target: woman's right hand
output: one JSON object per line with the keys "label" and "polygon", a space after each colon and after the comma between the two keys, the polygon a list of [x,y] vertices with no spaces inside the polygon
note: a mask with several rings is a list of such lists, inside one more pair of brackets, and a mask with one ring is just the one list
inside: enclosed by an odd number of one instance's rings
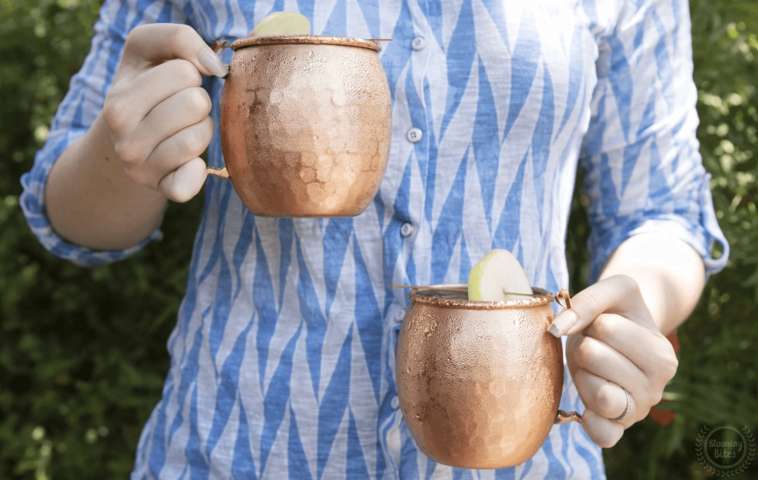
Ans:
{"label": "woman's right hand", "polygon": [[135,28],[127,37],[122,59],[110,90],[105,100],[101,115],[110,135],[112,151],[127,177],[138,184],[157,190],[170,200],[185,203],[201,190],[206,178],[206,165],[200,157],[210,143],[213,131],[213,123],[210,117],[211,100],[208,94],[201,86],[201,75],[225,76],[227,71],[217,55],[190,26],[175,24],[149,24]]}

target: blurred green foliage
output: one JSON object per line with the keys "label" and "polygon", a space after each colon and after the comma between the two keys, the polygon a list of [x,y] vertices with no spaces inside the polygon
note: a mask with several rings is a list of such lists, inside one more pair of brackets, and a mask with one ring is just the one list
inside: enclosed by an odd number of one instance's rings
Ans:
{"label": "blurred green foliage", "polygon": [[184,287],[195,227],[198,222],[199,202],[171,209],[164,227],[165,240],[129,261],[90,271],[56,260],[44,251],[29,232],[18,205],[19,176],[30,168],[34,153],[44,139],[50,119],[89,48],[92,26],[100,4],[98,0],[0,0],[0,152],[4,152],[0,170],[0,399],[0,478],[75,479],[126,478],[130,470],[138,435],[159,395],[168,363],[166,344]]}
{"label": "blurred green foliage", "polygon": [[[199,201],[169,210],[164,227],[165,239],[131,260],[93,270],[81,269],[54,259],[39,246],[26,227],[18,205],[19,176],[28,169],[44,137],[52,114],[89,48],[91,30],[100,2],[96,0],[0,0],[0,152],[4,153],[0,169],[0,456],[0,478],[75,479],[127,477],[139,433],[159,395],[168,360],[165,347],[185,284],[192,239],[199,215]],[[747,425],[758,436],[758,354],[758,327],[754,319],[758,297],[758,188],[755,181],[758,164],[758,5],[752,0],[697,0],[692,2],[696,76],[700,91],[701,139],[704,162],[713,176],[712,185],[719,218],[733,248],[729,268],[712,280],[696,313],[678,333],[682,344],[680,371],[667,393],[665,407],[677,412],[674,422],[664,428],[648,420],[632,428],[617,447],[605,453],[609,478],[709,478],[696,457],[695,436],[704,425]],[[586,283],[586,227],[581,196],[576,197],[569,241],[574,290]],[[743,478],[758,478],[758,458]]]}

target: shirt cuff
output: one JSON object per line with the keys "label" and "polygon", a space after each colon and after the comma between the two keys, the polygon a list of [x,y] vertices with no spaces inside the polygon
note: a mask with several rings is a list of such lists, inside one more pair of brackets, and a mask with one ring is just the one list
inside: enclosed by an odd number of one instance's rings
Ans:
{"label": "shirt cuff", "polygon": [[151,241],[162,239],[162,234],[159,228],[155,230],[146,238],[133,247],[120,250],[96,250],[72,243],[64,239],[54,231],[47,215],[44,201],[46,184],[51,167],[66,148],[85,132],[70,132],[58,140],[49,139],[48,143],[37,155],[33,169],[20,177],[23,190],[20,197],[20,206],[33,233],[44,247],[54,255],[82,266],[92,267],[117,261],[129,257],[140,250]]}
{"label": "shirt cuff", "polygon": [[[591,274],[593,279],[597,279],[611,255],[624,241],[632,236],[645,233],[664,234],[679,239],[692,247],[703,259],[706,275],[710,276],[719,272],[726,266],[730,252],[730,247],[717,222],[709,186],[710,175],[705,175],[695,208],[690,208],[665,212],[644,212],[634,216],[626,216],[621,222],[598,237],[593,234],[590,243],[590,249],[593,260]],[[716,255],[715,246],[720,245],[720,253]]]}

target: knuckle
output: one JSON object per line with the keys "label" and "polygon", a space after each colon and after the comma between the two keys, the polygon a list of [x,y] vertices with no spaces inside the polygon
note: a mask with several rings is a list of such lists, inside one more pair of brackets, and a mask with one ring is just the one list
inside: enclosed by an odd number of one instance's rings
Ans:
{"label": "knuckle", "polygon": [[130,117],[127,106],[124,102],[117,98],[112,98],[104,107],[102,113],[103,119],[110,130],[115,133],[123,132],[128,126]]}
{"label": "knuckle", "polygon": [[586,410],[585,415],[584,428],[595,443],[602,448],[608,448],[612,447],[619,441],[623,434],[624,429],[621,425],[611,422],[592,410]]}
{"label": "knuckle", "polygon": [[662,401],[663,397],[663,389],[657,389],[653,392],[651,392],[650,401],[650,406],[653,406],[658,404]]}
{"label": "knuckle", "polygon": [[614,446],[614,444],[609,441],[609,440],[605,438],[601,438],[595,441],[597,442],[598,446],[605,449],[606,448],[610,448]]}
{"label": "knuckle", "polygon": [[136,39],[145,34],[147,29],[147,25],[143,24],[136,27],[129,32],[125,40],[125,50],[130,52]]}
{"label": "knuckle", "polygon": [[209,145],[213,137],[214,131],[214,123],[212,118],[209,116],[205,118],[202,133],[203,142],[205,149]]}
{"label": "knuckle", "polygon": [[675,375],[678,369],[678,360],[676,356],[672,354],[665,357],[661,362],[661,370],[663,378],[666,383],[672,379]]}
{"label": "knuckle", "polygon": [[193,157],[197,156],[202,153],[205,149],[207,145],[202,137],[198,134],[194,132],[190,132],[190,133],[183,136],[181,143],[182,143],[181,147],[183,151]]}
{"label": "knuckle", "polygon": [[651,406],[658,404],[663,396],[663,392],[660,388],[652,387],[647,390],[641,397],[638,403],[637,408],[641,414],[650,411]]}
{"label": "knuckle", "polygon": [[678,371],[679,363],[678,357],[675,354],[670,357],[669,366],[669,371],[670,375],[669,376],[669,380],[673,379],[677,372]]}
{"label": "knuckle", "polygon": [[621,274],[617,276],[617,281],[624,290],[630,293],[636,294],[640,294],[639,285],[635,279],[628,275]]}
{"label": "knuckle", "polygon": [[618,319],[615,315],[607,314],[603,314],[596,318],[591,325],[592,331],[597,338],[606,338],[611,337],[618,328]]}
{"label": "knuckle", "polygon": [[661,344],[661,348],[659,349],[655,359],[655,363],[656,367],[653,373],[657,380],[664,384],[671,380],[675,375],[678,369],[679,361],[673,348],[668,340],[664,337],[662,337]]}
{"label": "knuckle", "polygon": [[615,432],[610,437],[608,440],[607,445],[605,448],[609,448],[613,447],[619,442],[623,435],[623,430],[619,430],[621,431]]}
{"label": "knuckle", "polygon": [[604,414],[612,415],[615,406],[615,397],[612,390],[609,385],[604,385],[596,391],[594,400],[599,411],[599,413]]}
{"label": "knuckle", "polygon": [[614,446],[617,442],[613,437],[609,436],[602,436],[597,440],[598,445],[602,448],[610,448]]}
{"label": "knuckle", "polygon": [[150,180],[149,176],[145,170],[141,168],[137,168],[134,166],[127,166],[124,170],[128,177],[134,182],[141,185],[153,187],[154,186]]}
{"label": "knuckle", "polygon": [[200,113],[204,116],[208,115],[212,109],[211,100],[207,92],[202,87],[194,87],[189,89],[188,90],[187,95],[193,111]]}
{"label": "knuckle", "polygon": [[174,78],[179,78],[186,81],[191,85],[196,87],[201,85],[202,79],[200,74],[196,67],[189,61],[182,59],[176,59],[171,61],[171,73]]}
{"label": "knuckle", "polygon": [[590,436],[597,445],[602,448],[611,448],[617,443],[620,437],[620,434],[614,430],[612,430],[607,426],[597,423],[588,426],[588,432]]}
{"label": "knuckle", "polygon": [[119,159],[125,163],[135,165],[141,163],[144,159],[144,155],[135,141],[126,141],[122,140],[116,142],[114,145],[114,150]]}
{"label": "knuckle", "polygon": [[652,385],[651,385],[635,398],[635,408],[639,414],[646,414],[652,406],[658,403],[661,399],[655,400],[662,395],[662,389]]}
{"label": "knuckle", "polygon": [[580,301],[575,301],[574,310],[578,313],[580,317],[592,317],[603,310],[602,303],[598,298],[592,288],[589,288],[582,291],[577,296]]}
{"label": "knuckle", "polygon": [[142,24],[137,26],[133,29],[130,32],[127,36],[127,40],[128,42],[130,38],[133,42],[133,39],[140,36],[145,34],[151,28],[146,24]]}
{"label": "knuckle", "polygon": [[591,340],[590,340],[586,336],[579,344],[576,349],[575,358],[577,365],[585,367],[592,365],[596,357],[596,349]]}
{"label": "knuckle", "polygon": [[169,42],[171,42],[171,47],[176,51],[184,51],[187,45],[191,44],[194,40],[194,36],[197,35],[191,27],[185,24],[176,24],[172,33],[170,36]]}

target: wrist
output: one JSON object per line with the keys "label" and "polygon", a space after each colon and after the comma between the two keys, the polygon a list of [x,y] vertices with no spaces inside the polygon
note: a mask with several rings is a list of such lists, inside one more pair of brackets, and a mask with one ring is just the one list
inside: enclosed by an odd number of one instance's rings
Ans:
{"label": "wrist", "polygon": [[160,191],[138,183],[127,175],[123,162],[116,153],[111,134],[100,113],[85,136],[83,147],[88,149],[95,155],[81,155],[80,158],[94,160],[96,164],[90,166],[101,176],[103,181],[126,194],[140,200],[137,203],[154,204],[164,207],[168,199]]}
{"label": "wrist", "polygon": [[96,119],[86,134],[72,143],[55,162],[48,176],[45,192],[45,208],[53,230],[69,242],[98,250],[124,249],[137,244],[150,234],[161,223],[166,203],[165,197],[157,191],[139,185],[128,178],[119,160],[114,156],[108,132],[102,125],[100,119]]}

